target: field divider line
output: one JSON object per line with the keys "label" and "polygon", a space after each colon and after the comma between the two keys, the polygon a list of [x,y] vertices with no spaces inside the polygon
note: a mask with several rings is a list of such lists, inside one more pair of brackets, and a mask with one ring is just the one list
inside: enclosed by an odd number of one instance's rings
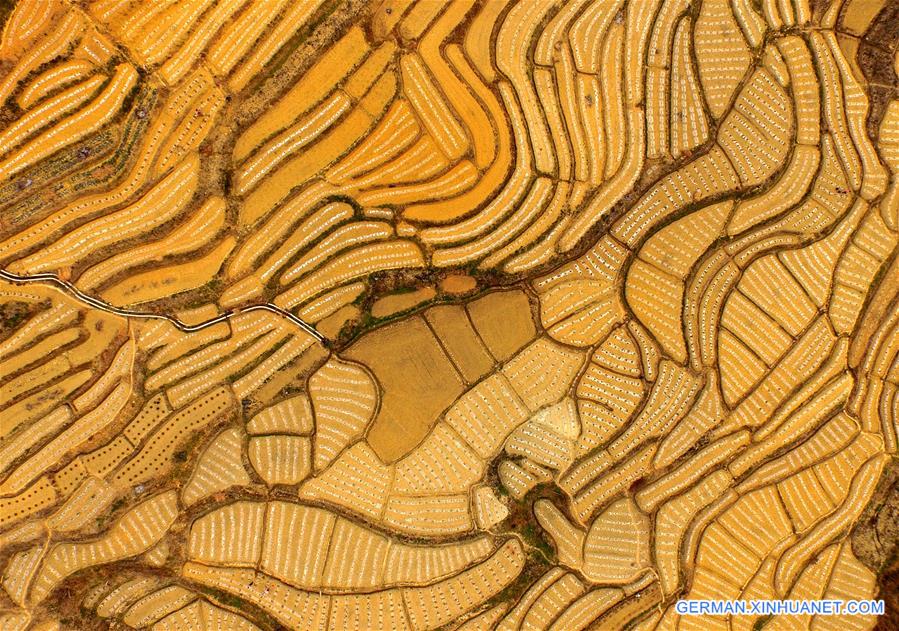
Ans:
{"label": "field divider line", "polygon": [[187,324],[173,316],[148,312],[144,312],[120,308],[83,292],[71,283],[51,273],[42,273],[31,275],[19,275],[0,269],[0,278],[16,284],[40,283],[56,285],[71,294],[78,300],[94,308],[127,318],[159,319],[168,321],[179,330],[186,333],[195,332],[224,321],[239,314],[262,310],[268,311],[286,319],[326,346],[330,341],[309,324],[288,311],[269,303],[251,305],[240,309],[227,311],[209,320],[193,325]]}

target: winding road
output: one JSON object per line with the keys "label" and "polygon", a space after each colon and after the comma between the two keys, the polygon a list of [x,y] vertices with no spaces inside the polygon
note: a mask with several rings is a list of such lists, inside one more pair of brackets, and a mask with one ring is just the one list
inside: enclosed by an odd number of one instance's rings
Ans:
{"label": "winding road", "polygon": [[134,318],[159,319],[166,320],[183,332],[195,332],[223,321],[240,314],[260,310],[272,312],[286,319],[326,346],[330,342],[313,327],[293,314],[270,303],[259,304],[225,312],[209,320],[197,324],[191,325],[185,323],[172,316],[119,308],[90,295],[86,294],[69,282],[49,273],[43,273],[31,275],[19,275],[0,269],[0,278],[16,284],[26,284],[35,283],[56,285],[66,291],[78,300],[94,308],[125,317]]}

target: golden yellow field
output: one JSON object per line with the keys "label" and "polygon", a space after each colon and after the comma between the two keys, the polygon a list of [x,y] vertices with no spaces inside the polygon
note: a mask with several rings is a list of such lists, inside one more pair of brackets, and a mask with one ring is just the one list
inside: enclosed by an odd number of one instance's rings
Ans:
{"label": "golden yellow field", "polygon": [[[899,0],[8,0],[0,9],[0,630],[342,630],[763,631],[899,630]],[[681,600],[825,600],[884,599],[884,614],[686,615]]]}

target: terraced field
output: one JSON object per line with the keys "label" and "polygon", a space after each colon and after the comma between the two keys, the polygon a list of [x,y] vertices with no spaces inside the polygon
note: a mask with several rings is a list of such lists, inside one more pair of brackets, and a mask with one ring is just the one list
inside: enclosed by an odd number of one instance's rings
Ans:
{"label": "terraced field", "polygon": [[[899,466],[899,2],[879,0],[17,0],[0,7],[0,630],[173,629],[800,630],[899,628]],[[680,616],[678,599],[867,599],[886,598],[885,616]]]}

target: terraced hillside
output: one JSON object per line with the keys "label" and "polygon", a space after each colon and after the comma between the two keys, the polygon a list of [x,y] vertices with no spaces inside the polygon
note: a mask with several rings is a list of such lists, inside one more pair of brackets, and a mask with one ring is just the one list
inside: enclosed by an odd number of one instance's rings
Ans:
{"label": "terraced hillside", "polygon": [[[811,630],[897,628],[899,466],[899,3],[893,0],[20,0],[0,3],[0,629],[193,629]],[[885,616],[680,616],[678,599],[875,599],[887,599]]]}

